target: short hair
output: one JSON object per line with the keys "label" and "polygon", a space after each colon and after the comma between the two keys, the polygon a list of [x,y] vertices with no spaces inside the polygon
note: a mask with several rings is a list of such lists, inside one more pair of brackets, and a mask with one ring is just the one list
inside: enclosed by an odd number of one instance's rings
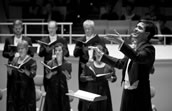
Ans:
{"label": "short hair", "polygon": [[23,24],[21,20],[17,19],[18,20],[14,20],[13,25],[13,27],[17,25],[17,26],[21,25],[22,27]]}
{"label": "short hair", "polygon": [[64,56],[65,48],[63,44],[61,43],[56,43],[54,46],[54,51],[55,53],[55,48],[60,47],[61,47],[63,52],[63,56]]}
{"label": "short hair", "polygon": [[59,42],[60,43],[56,43],[54,46],[54,48],[61,46],[63,49],[64,45],[63,44]]}
{"label": "short hair", "polygon": [[19,47],[23,47],[28,50],[29,46],[28,42],[25,40],[20,41],[17,45],[17,49]]}
{"label": "short hair", "polygon": [[54,24],[57,29],[57,22],[55,20],[51,20],[48,22],[48,26],[52,24]]}
{"label": "short hair", "polygon": [[93,20],[85,20],[83,23],[83,27],[85,26],[89,26],[87,25],[94,27],[95,25]]}
{"label": "short hair", "polygon": [[148,41],[150,41],[150,39],[154,37],[154,35],[158,33],[158,31],[157,27],[154,23],[153,21],[143,19],[138,22],[143,22],[145,25],[145,32],[149,32],[150,33],[148,37]]}

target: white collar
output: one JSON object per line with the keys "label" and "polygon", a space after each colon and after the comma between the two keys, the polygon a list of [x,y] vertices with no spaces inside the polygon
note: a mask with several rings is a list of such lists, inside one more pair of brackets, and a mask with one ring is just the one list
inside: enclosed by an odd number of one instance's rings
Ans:
{"label": "white collar", "polygon": [[53,36],[49,35],[51,43],[53,41],[56,41],[57,37],[57,34],[56,34]]}
{"label": "white collar", "polygon": [[17,45],[21,40],[22,42],[22,35],[19,37],[14,36],[14,45],[17,46]]}
{"label": "white collar", "polygon": [[88,41],[95,37],[96,35],[97,34],[92,34],[90,37],[86,36],[86,41]]}
{"label": "white collar", "polygon": [[19,36],[21,37],[17,37],[15,34],[14,39],[21,40],[22,40],[22,35]]}
{"label": "white collar", "polygon": [[57,36],[57,34],[56,34],[53,36],[49,35],[50,38],[56,38]]}

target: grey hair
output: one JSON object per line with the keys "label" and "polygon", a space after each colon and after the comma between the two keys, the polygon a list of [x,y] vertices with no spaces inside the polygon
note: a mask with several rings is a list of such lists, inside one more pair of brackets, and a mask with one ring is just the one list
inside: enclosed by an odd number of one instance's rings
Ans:
{"label": "grey hair", "polygon": [[28,42],[25,40],[23,40],[17,44],[17,47],[21,47],[21,46],[27,49],[28,51],[29,46]]}
{"label": "grey hair", "polygon": [[83,27],[88,25],[94,27],[95,25],[94,21],[92,20],[85,20],[83,23]]}

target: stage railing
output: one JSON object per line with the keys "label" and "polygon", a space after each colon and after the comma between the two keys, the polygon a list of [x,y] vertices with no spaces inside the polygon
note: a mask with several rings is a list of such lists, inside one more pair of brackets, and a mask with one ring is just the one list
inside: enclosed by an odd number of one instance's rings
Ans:
{"label": "stage railing", "polygon": [[[72,40],[73,37],[81,37],[85,35],[83,34],[72,34],[72,24],[74,23],[68,22],[58,22],[57,25],[60,25],[61,33],[57,35],[64,37],[69,37],[69,44],[72,44],[73,43]],[[44,33],[36,34],[28,34],[27,31],[27,26],[30,25],[46,25],[49,23],[45,22],[33,22],[35,23],[29,22],[25,22],[23,23],[24,27],[24,34],[23,34],[24,36],[35,37],[41,37],[49,35],[47,34],[42,34]],[[154,36],[158,38],[161,37],[163,37],[164,38],[163,45],[166,45],[166,37],[172,37],[172,35],[165,35],[159,34]],[[64,31],[64,26],[67,25],[68,25],[69,29],[69,34],[65,34]],[[12,25],[12,22],[6,22],[2,23],[1,21],[0,26],[5,25]],[[5,34],[2,33],[1,32],[0,37],[12,36],[14,34]],[[127,34],[121,34],[122,37],[128,37],[131,35]],[[104,34],[99,34],[100,37],[104,37],[106,35]],[[112,45],[112,42],[111,43]]]}
{"label": "stage railing", "polygon": [[[24,27],[24,35],[32,37],[35,36],[39,37],[40,35],[40,37],[45,35],[41,33],[42,34],[28,34],[27,31],[28,25],[48,25],[48,23],[46,22],[25,22],[23,23]],[[72,40],[71,36],[72,38],[71,34],[72,36],[72,24],[74,23],[70,22],[58,22],[57,25],[60,25],[61,33],[61,34],[59,35],[64,36],[64,27],[66,24],[69,28],[69,34],[68,35],[69,39],[69,43],[72,43],[71,39]],[[2,23],[1,21],[0,26],[7,25],[13,25],[13,23],[11,22],[4,22]],[[0,38],[2,36],[12,36],[12,34],[0,34]]]}

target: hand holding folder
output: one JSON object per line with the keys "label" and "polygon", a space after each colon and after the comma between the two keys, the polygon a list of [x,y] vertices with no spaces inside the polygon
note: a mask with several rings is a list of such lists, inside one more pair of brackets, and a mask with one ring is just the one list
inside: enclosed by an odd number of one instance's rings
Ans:
{"label": "hand holding folder", "polygon": [[112,76],[112,73],[103,73],[101,74],[97,74],[96,77],[102,77],[105,76],[103,77],[108,78]]}
{"label": "hand holding folder", "polygon": [[41,64],[45,67],[51,71],[49,71],[47,72],[46,77],[48,79],[49,79],[54,75],[57,73],[57,68],[60,66],[54,66],[52,67],[46,64],[42,61],[41,60]]}
{"label": "hand holding folder", "polygon": [[102,77],[108,78],[112,76],[113,73],[112,72],[106,73],[101,73],[97,74],[91,66],[87,67],[94,73],[94,76],[95,74],[97,78]]}
{"label": "hand holding folder", "polygon": [[28,59],[18,66],[12,65],[14,64],[5,64],[7,67],[18,70],[23,70],[22,67],[23,66],[28,62],[30,62],[28,61],[32,58],[30,58]]}
{"label": "hand holding folder", "polygon": [[51,67],[42,61],[41,60],[41,64],[47,68],[52,71],[56,70],[59,66],[55,66]]}

